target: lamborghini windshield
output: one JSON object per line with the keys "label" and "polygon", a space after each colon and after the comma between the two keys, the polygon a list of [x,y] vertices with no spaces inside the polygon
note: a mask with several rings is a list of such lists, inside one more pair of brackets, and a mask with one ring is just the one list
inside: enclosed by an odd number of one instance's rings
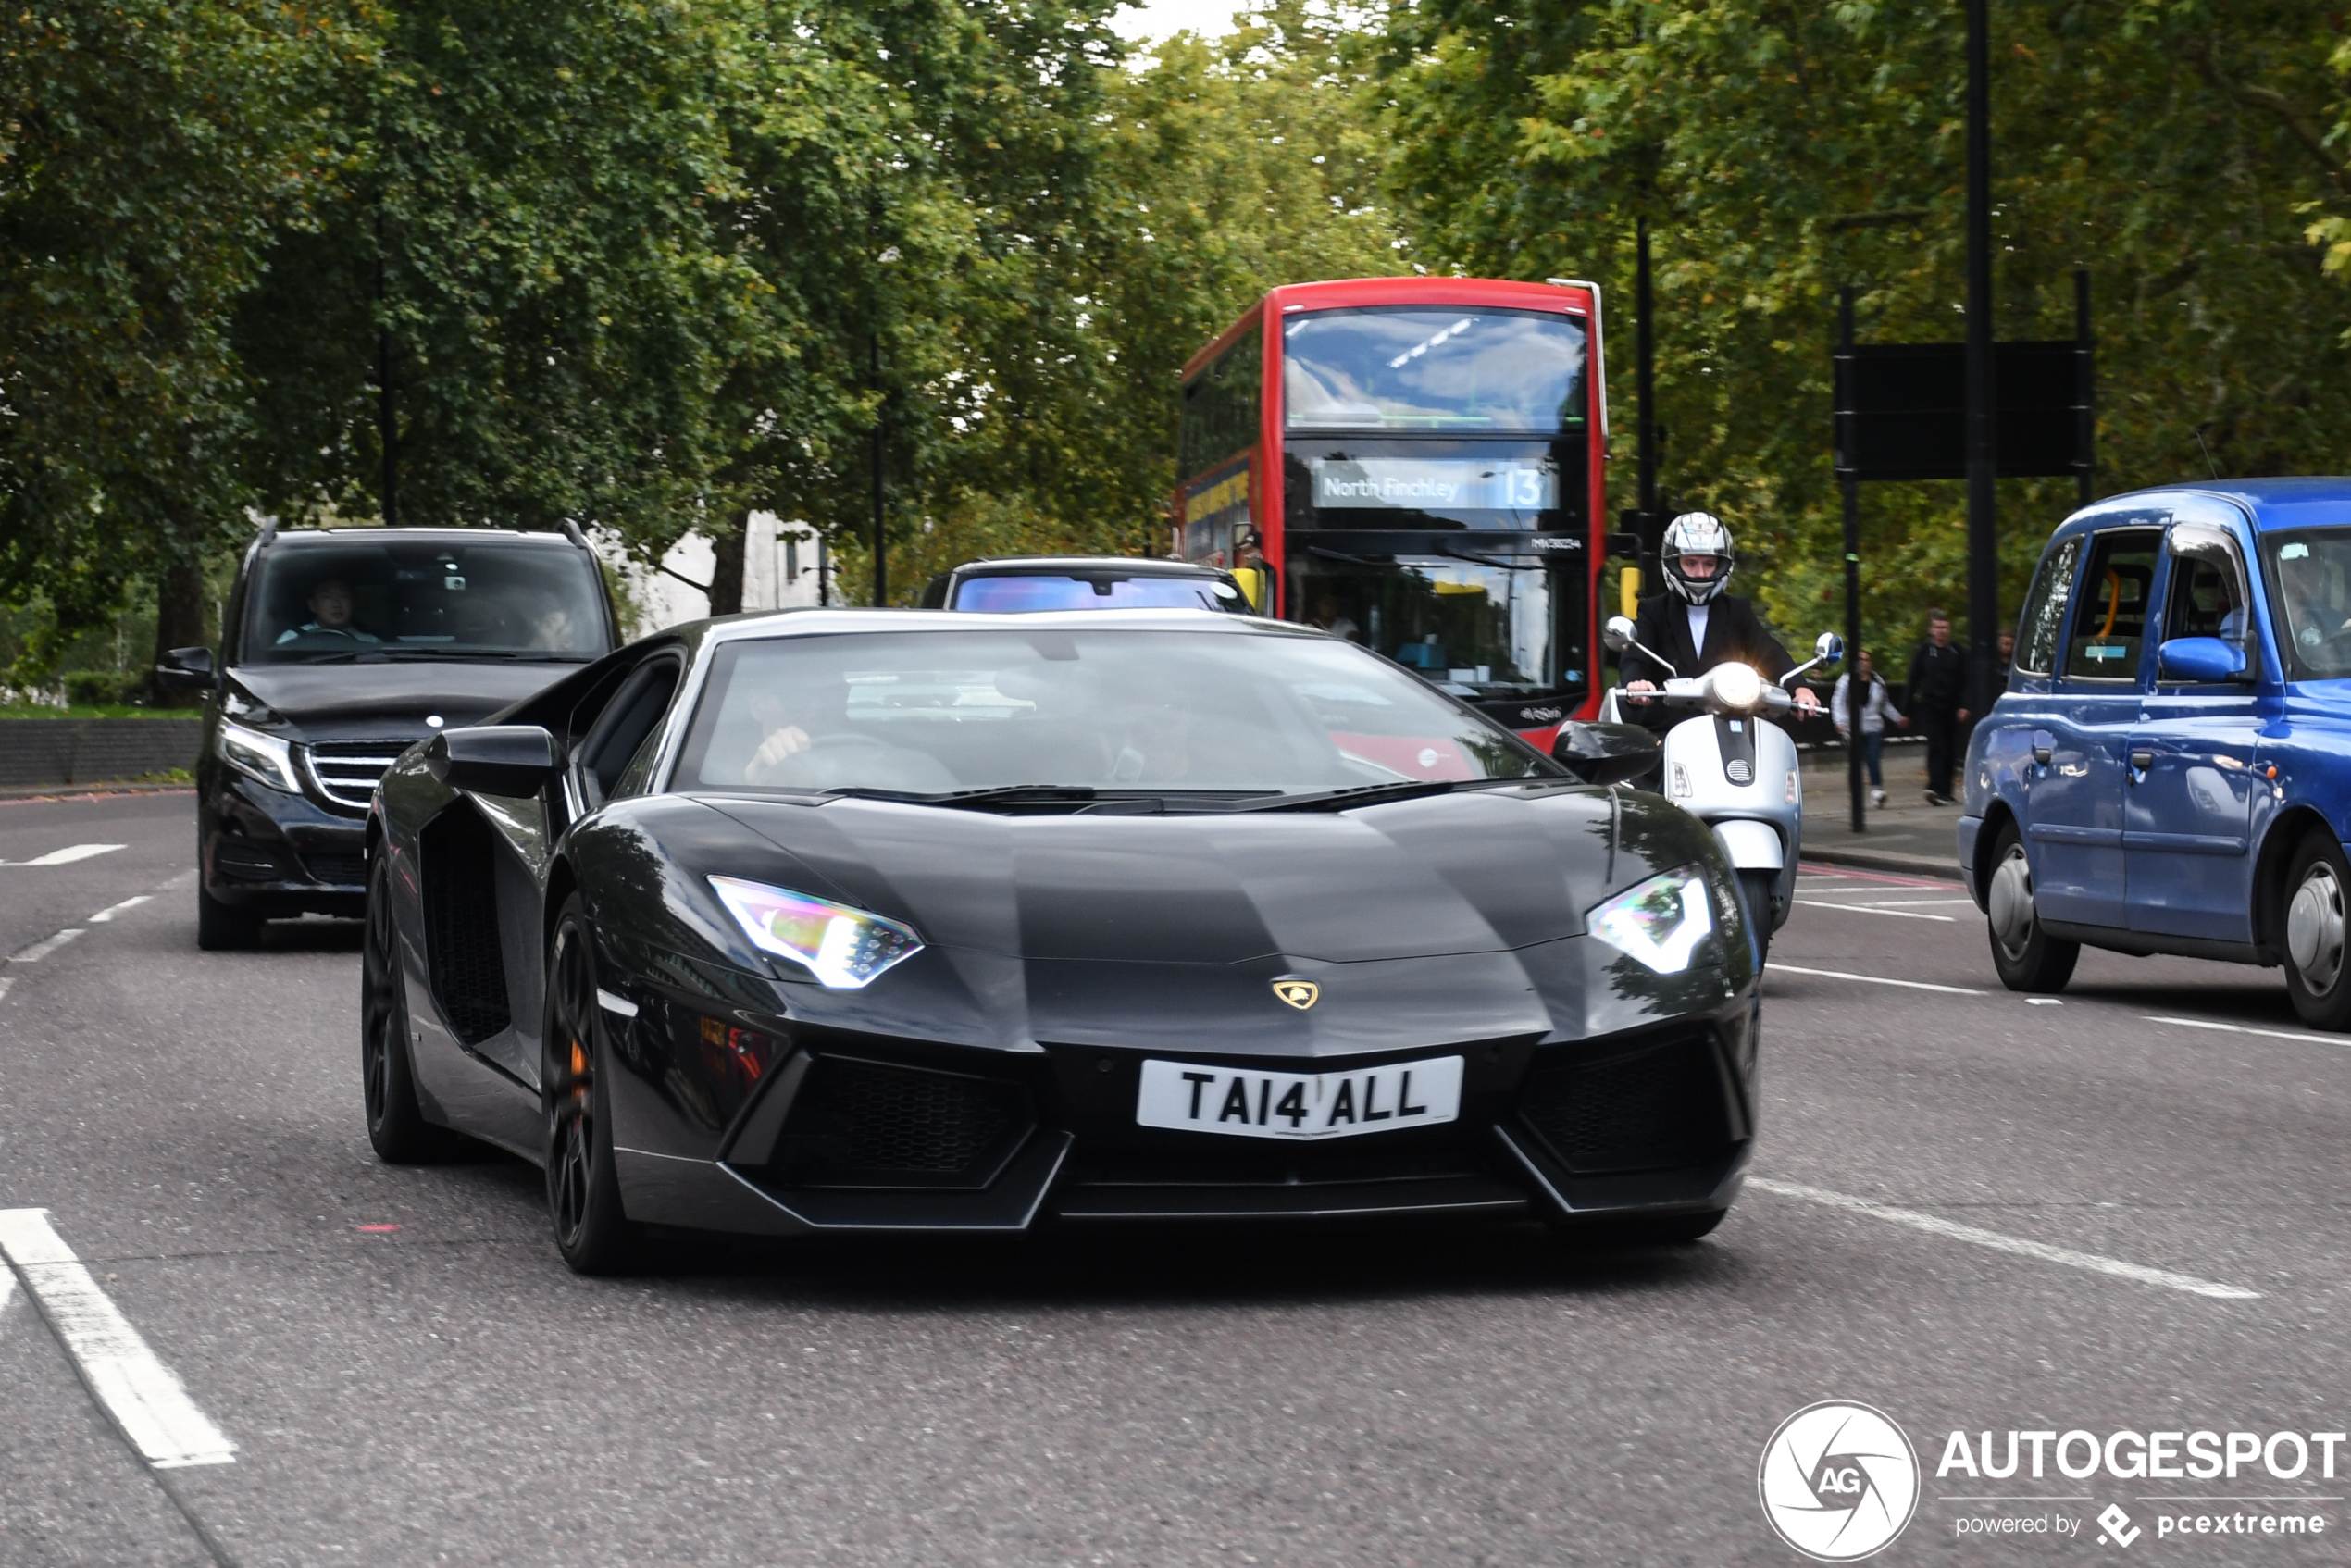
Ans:
{"label": "lamborghini windshield", "polygon": [[1094,795],[1299,796],[1368,787],[1556,776],[1561,770],[1511,735],[1450,703],[1412,675],[1358,647],[1317,637],[1108,628],[1102,630],[989,630],[809,635],[731,643],[716,651],[672,789],[863,790],[931,797],[1031,787]]}

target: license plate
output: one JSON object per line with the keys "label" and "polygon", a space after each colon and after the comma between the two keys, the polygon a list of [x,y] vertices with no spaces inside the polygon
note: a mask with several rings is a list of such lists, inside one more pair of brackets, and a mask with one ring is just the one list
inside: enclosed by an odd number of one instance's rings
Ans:
{"label": "license plate", "polygon": [[1458,1118],[1464,1058],[1449,1056],[1336,1073],[1300,1075],[1156,1060],[1143,1062],[1137,1115],[1141,1126],[1257,1138],[1312,1140],[1362,1135],[1451,1122]]}

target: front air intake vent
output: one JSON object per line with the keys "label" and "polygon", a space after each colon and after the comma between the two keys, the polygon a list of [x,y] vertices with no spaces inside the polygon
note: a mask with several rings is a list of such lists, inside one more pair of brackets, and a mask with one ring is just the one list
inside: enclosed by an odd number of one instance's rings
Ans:
{"label": "front air intake vent", "polygon": [[782,1130],[769,1171],[785,1187],[976,1188],[985,1186],[1016,1150],[1034,1123],[1026,1091],[1015,1084],[842,1057],[820,1056],[813,1063]]}
{"label": "front air intake vent", "polygon": [[1679,1168],[1701,1164],[1725,1153],[1731,1142],[1723,1072],[1710,1032],[1694,1032],[1654,1040],[1610,1054],[1553,1062],[1538,1059],[1520,1096],[1519,1115],[1569,1170],[1578,1175]]}
{"label": "front air intake vent", "polygon": [[420,831],[419,845],[428,961],[435,996],[453,1032],[466,1044],[477,1044],[509,1026],[510,1013],[498,927],[493,857],[500,852],[493,831],[469,805],[449,807]]}

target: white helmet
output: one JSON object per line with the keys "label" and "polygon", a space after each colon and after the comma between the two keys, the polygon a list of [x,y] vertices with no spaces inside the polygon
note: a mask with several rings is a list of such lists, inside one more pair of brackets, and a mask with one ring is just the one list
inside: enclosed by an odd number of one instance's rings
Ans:
{"label": "white helmet", "polygon": [[[1661,564],[1670,590],[1690,604],[1704,604],[1724,589],[1734,570],[1735,555],[1730,532],[1718,517],[1707,512],[1687,512],[1673,517],[1662,534],[1660,548]],[[1685,575],[1679,566],[1682,555],[1712,555],[1719,563],[1713,577],[1697,579]]]}

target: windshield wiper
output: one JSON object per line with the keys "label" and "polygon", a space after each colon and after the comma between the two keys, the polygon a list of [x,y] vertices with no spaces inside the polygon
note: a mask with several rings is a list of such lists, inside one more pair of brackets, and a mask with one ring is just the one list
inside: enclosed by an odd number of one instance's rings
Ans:
{"label": "windshield wiper", "polygon": [[1231,807],[1234,812],[1333,811],[1446,793],[1461,789],[1524,782],[1515,778],[1486,778],[1459,780],[1401,780],[1292,795]]}

